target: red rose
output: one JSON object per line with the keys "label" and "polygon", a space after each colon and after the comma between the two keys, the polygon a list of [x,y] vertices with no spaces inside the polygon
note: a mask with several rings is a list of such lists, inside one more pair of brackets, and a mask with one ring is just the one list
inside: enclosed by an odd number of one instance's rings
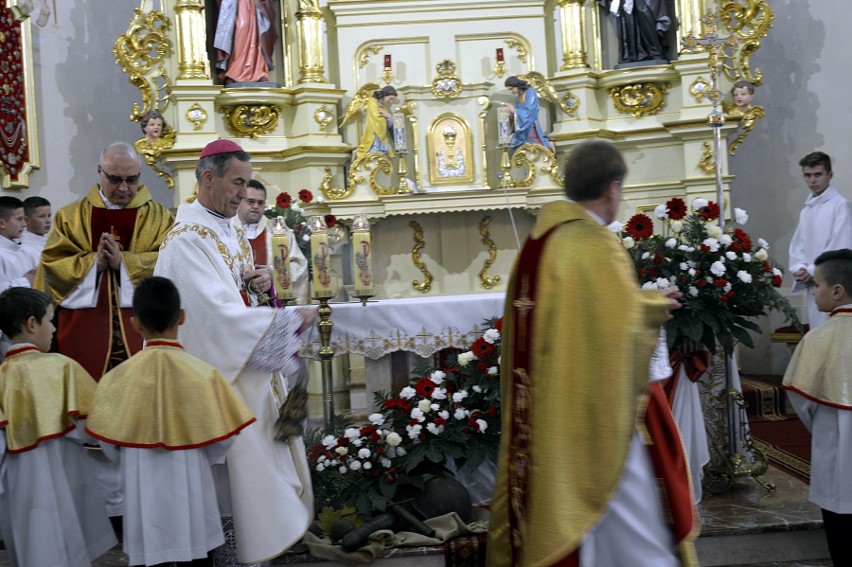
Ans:
{"label": "red rose", "polygon": [[687,208],[685,202],[681,199],[676,197],[669,200],[666,204],[668,212],[668,218],[675,220],[679,220],[685,217],[687,213]]}
{"label": "red rose", "polygon": [[764,260],[763,263],[764,269],[766,272],[770,272],[772,271],[772,267],[768,260]]}
{"label": "red rose", "polygon": [[782,277],[779,275],[777,275],[772,277],[771,284],[773,287],[780,288],[782,284]]}
{"label": "red rose", "polygon": [[389,399],[384,401],[384,407],[387,409],[398,409],[405,414],[409,414],[412,408],[411,404],[405,400],[401,399]]}
{"label": "red rose", "polygon": [[724,279],[719,279],[715,280],[714,285],[718,287],[723,287],[727,285],[728,285],[728,281]]}
{"label": "red rose", "polygon": [[666,258],[656,253],[652,261],[654,265],[660,265],[664,263]]}
{"label": "red rose", "polygon": [[291,196],[286,192],[281,192],[276,199],[276,205],[281,208],[289,208],[291,204],[292,200]]}
{"label": "red rose", "polygon": [[446,424],[446,420],[444,418],[438,417],[436,418],[435,418],[434,422],[436,426],[441,426]]}
{"label": "red rose", "polygon": [[710,201],[707,206],[699,208],[697,212],[700,218],[706,221],[711,221],[719,218],[720,214],[720,209],[718,204],[714,202]]}
{"label": "red rose", "polygon": [[298,193],[298,197],[300,201],[306,204],[310,203],[312,201],[313,197],[312,193],[306,189],[301,189]]}
{"label": "red rose", "polygon": [[724,295],[720,296],[720,301],[723,303],[727,303],[729,299],[727,295],[728,294],[722,294]]}
{"label": "red rose", "polygon": [[492,406],[488,408],[487,412],[491,417],[495,416],[497,412],[497,408],[494,406]]}
{"label": "red rose", "polygon": [[417,382],[414,387],[418,395],[424,398],[431,399],[431,396],[435,388],[435,384],[429,377],[424,377]]}
{"label": "red rose", "polygon": [[653,234],[653,221],[647,216],[643,214],[635,214],[628,222],[625,229],[631,237],[637,240],[644,240],[650,238]]}
{"label": "red rose", "polygon": [[703,288],[707,284],[706,280],[702,279],[700,279],[695,281],[695,285],[699,288]]}
{"label": "red rose", "polygon": [[645,271],[644,269],[640,268],[638,268],[637,271],[637,275],[640,279],[644,277]]}
{"label": "red rose", "polygon": [[739,228],[734,230],[734,239],[739,242],[742,247],[743,251],[748,251],[752,249],[752,242],[750,236],[743,230]]}
{"label": "red rose", "polygon": [[337,221],[335,216],[331,214],[328,214],[323,216],[327,227],[329,228],[333,228],[337,223]]}
{"label": "red rose", "polygon": [[499,331],[502,335],[503,320],[502,316],[495,321],[494,328]]}

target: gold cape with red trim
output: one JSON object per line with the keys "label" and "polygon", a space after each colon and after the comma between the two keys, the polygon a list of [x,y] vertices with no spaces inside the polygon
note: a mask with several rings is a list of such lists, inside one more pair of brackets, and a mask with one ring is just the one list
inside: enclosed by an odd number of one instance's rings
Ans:
{"label": "gold cape with red trim", "polygon": [[146,348],[103,376],[98,384],[86,429],[93,437],[117,445],[141,448],[161,448],[176,450],[197,448],[223,440],[238,433],[255,419],[220,372],[210,365],[184,351],[178,342],[158,339],[149,343]]}
{"label": "gold cape with red trim", "polygon": [[852,336],[852,311],[836,311],[827,321],[805,334],[796,349],[785,373],[782,387],[798,393],[811,400],[839,409],[852,410],[852,358],[849,347],[848,337]]}
{"label": "gold cape with red trim", "polygon": [[12,345],[0,367],[0,414],[5,414],[7,450],[11,453],[22,452],[36,447],[40,441],[63,436],[76,426],[76,420],[85,418],[90,409],[96,383],[83,367],[68,357],[58,354],[43,353],[33,346],[19,346]]}
{"label": "gold cape with red trim", "polygon": [[[99,185],[95,185],[84,198],[61,209],[57,212],[35,276],[33,287],[48,292],[58,304],[65,299],[79,284],[95,263],[96,251],[92,249],[92,237],[91,230],[92,208],[105,208],[99,193]],[[140,186],[135,196],[125,208],[138,210],[129,248],[122,253],[122,260],[134,286],[152,274],[157,258],[160,245],[173,224],[172,214],[161,204],[153,200],[146,186]]]}
{"label": "gold cape with red trim", "polygon": [[[530,477],[525,496],[525,517],[521,518],[522,553],[514,567],[550,566],[560,561],[579,547],[583,534],[596,524],[615,492],[647,393],[649,360],[666,315],[666,302],[659,293],[640,290],[631,260],[618,240],[577,204],[561,201],[544,205],[529,238],[537,239],[556,226],[545,244],[536,271],[538,278],[530,338],[529,439]],[[513,301],[524,298],[523,283],[518,281],[518,273],[524,269],[524,255],[520,255],[509,284],[504,315],[501,391],[502,436],[495,491],[492,504],[486,564],[493,567],[513,565],[510,519],[511,506],[509,480],[512,405],[515,344],[512,337],[519,318]]]}

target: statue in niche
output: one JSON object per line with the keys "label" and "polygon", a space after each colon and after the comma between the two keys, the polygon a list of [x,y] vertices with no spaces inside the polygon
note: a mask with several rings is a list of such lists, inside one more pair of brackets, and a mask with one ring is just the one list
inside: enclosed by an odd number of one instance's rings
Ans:
{"label": "statue in niche", "polygon": [[738,80],[730,88],[731,102],[723,101],[723,109],[730,117],[740,117],[740,131],[734,141],[729,144],[729,155],[734,155],[737,148],[751,132],[754,128],[757,120],[765,117],[764,107],[753,103],[755,88],[753,84],[744,80]]}
{"label": "statue in niche", "polygon": [[637,64],[647,65],[668,63],[667,53],[668,43],[665,35],[672,24],[667,12],[666,0],[598,0],[598,3],[608,10],[615,21],[619,45],[619,66],[633,66]]}
{"label": "statue in niche", "polygon": [[343,127],[361,108],[365,109],[366,118],[363,132],[360,139],[358,147],[355,149],[353,159],[357,159],[369,153],[380,153],[390,157],[394,157],[393,144],[393,126],[391,105],[397,101],[398,93],[393,86],[388,85],[380,89],[378,83],[369,83],[361,87],[345,110],[340,126]]}
{"label": "statue in niche", "polygon": [[169,187],[173,187],[174,183],[172,177],[162,169],[159,163],[163,151],[173,147],[175,140],[175,132],[168,127],[161,113],[154,109],[143,114],[139,121],[142,131],[145,136],[134,143],[134,147],[147,164],[156,171],[159,176],[163,177]]}
{"label": "statue in niche", "polygon": [[446,150],[443,148],[438,151],[438,160],[437,169],[439,176],[444,178],[457,177],[463,177],[466,172],[466,167],[465,158],[461,148],[456,146],[457,130],[452,126],[447,126],[443,132],[443,136],[446,146]]}
{"label": "statue in niche", "polygon": [[539,111],[540,107],[538,94],[535,88],[531,88],[530,83],[515,76],[509,76],[504,84],[515,97],[515,104],[505,102],[500,103],[507,108],[514,117],[514,130],[510,145],[512,153],[524,144],[537,144],[555,152],[555,147],[542,130],[539,119]]}
{"label": "statue in niche", "polygon": [[218,10],[218,17],[214,39],[214,47],[216,51],[216,65],[219,81],[227,87],[254,86],[281,86],[276,83],[269,82],[269,72],[274,69],[273,54],[275,45],[279,38],[277,12],[274,0],[216,0]]}

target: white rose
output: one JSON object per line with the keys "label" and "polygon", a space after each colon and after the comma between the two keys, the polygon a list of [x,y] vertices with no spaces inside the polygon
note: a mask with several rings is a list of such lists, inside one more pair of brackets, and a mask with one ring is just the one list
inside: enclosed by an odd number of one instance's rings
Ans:
{"label": "white rose", "polygon": [[427,399],[423,399],[418,403],[418,407],[424,414],[430,412],[432,407],[431,401]]}
{"label": "white rose", "polygon": [[745,225],[749,218],[748,213],[744,210],[740,208],[735,208],[734,210],[735,218],[736,222],[741,225]]}
{"label": "white rose", "polygon": [[384,416],[380,413],[372,413],[368,418],[369,422],[373,424],[379,426],[383,424],[384,422]]}
{"label": "white rose", "polygon": [[464,352],[459,354],[457,358],[457,362],[461,368],[467,366],[474,357],[472,352]]}
{"label": "white rose", "polygon": [[706,228],[708,235],[714,238],[718,238],[722,236],[723,232],[721,228],[716,224],[707,224]]}
{"label": "white rose", "polygon": [[662,219],[666,218],[668,214],[667,208],[665,204],[661,204],[655,207],[654,214],[657,218]]}
{"label": "white rose", "polygon": [[343,456],[347,454],[349,450],[345,447],[338,447],[334,450],[338,455]]}
{"label": "white rose", "polygon": [[397,447],[401,443],[402,439],[400,435],[396,432],[391,432],[386,436],[385,441],[389,446],[393,447]]}
{"label": "white rose", "polygon": [[752,282],[752,276],[747,271],[741,270],[736,273],[738,274],[737,275],[738,279],[744,283],[748,283],[747,284]]}
{"label": "white rose", "polygon": [[673,233],[678,233],[682,232],[683,228],[683,222],[679,220],[674,220],[670,222],[670,227]]}
{"label": "white rose", "polygon": [[761,248],[756,252],[754,254],[754,258],[760,261],[764,261],[768,259],[768,253],[765,248]]}
{"label": "white rose", "polygon": [[677,240],[674,238],[670,238],[665,242],[665,246],[674,249],[677,244]]}
{"label": "white rose", "polygon": [[635,245],[635,241],[632,237],[628,236],[621,241],[626,250],[627,249],[632,249]]}
{"label": "white rose", "polygon": [[725,274],[726,269],[723,263],[717,261],[711,265],[710,270],[715,276],[720,277]]}

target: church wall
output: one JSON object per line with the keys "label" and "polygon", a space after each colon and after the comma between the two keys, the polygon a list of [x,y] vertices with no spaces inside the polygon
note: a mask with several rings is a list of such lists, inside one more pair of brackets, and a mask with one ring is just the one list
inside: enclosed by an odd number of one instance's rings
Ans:
{"label": "church wall", "polygon": [[[140,100],[139,91],[128,82],[127,77],[115,63],[112,51],[114,40],[126,30],[134,8],[139,6],[138,0],[63,0],[59,2],[35,2],[37,14],[42,3],[56,8],[43,28],[31,22],[33,53],[33,61],[40,167],[29,174],[30,188],[2,191],[22,198],[37,195],[51,200],[54,210],[83,196],[98,180],[96,168],[100,152],[106,144],[116,141],[132,142],[143,136],[139,126],[128,119],[132,103]],[[169,206],[172,202],[171,193],[153,171],[143,165],[142,178],[157,200]]]}

